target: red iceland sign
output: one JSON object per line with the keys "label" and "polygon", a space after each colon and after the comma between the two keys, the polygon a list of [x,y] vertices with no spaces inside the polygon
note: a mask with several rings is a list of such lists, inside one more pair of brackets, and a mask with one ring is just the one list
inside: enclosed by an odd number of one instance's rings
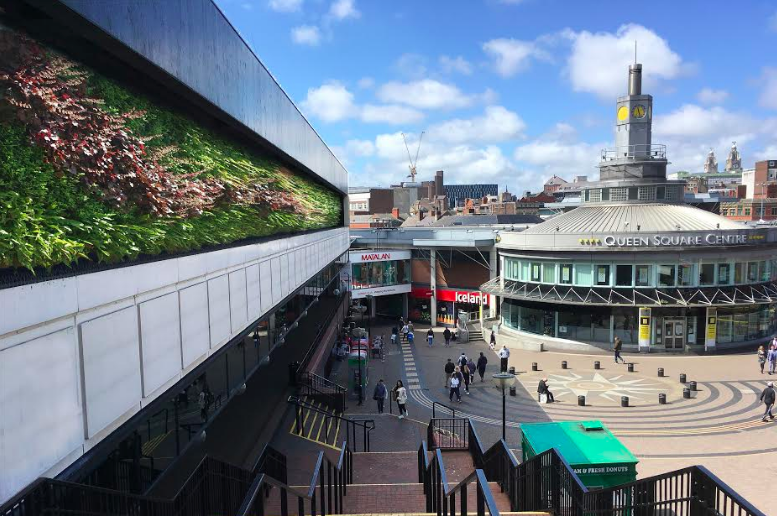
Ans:
{"label": "red iceland sign", "polygon": [[[485,305],[489,305],[489,296],[480,292],[474,291],[459,291],[444,289],[437,289],[437,293],[436,297],[438,301],[452,301],[458,303],[463,303]],[[411,291],[411,296],[418,298],[429,298],[433,295],[431,289],[420,287],[414,287]]]}

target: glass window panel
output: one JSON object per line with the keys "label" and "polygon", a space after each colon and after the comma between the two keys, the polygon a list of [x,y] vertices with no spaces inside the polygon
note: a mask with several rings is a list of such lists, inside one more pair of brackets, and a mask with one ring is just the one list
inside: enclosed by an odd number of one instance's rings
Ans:
{"label": "glass window panel", "polygon": [[709,263],[701,263],[699,269],[699,285],[710,285],[714,284],[714,280],[715,264]]}
{"label": "glass window panel", "polygon": [[731,265],[727,263],[718,264],[718,284],[723,285],[727,285],[731,284],[732,277],[731,276]]}
{"label": "glass window panel", "polygon": [[581,286],[592,286],[592,264],[576,264],[574,268],[575,278],[575,284]]}
{"label": "glass window panel", "polygon": [[760,277],[760,281],[765,282],[765,281],[769,281],[770,276],[770,272],[769,268],[770,266],[770,262],[768,261],[761,261],[760,264],[760,270],[761,272]]}
{"label": "glass window panel", "polygon": [[636,265],[635,286],[652,286],[652,265]]}
{"label": "glass window panel", "polygon": [[541,263],[532,262],[531,264],[530,277],[530,281],[535,282],[541,282]]}
{"label": "glass window panel", "polygon": [[555,283],[555,263],[543,263],[543,281],[546,283]]}
{"label": "glass window panel", "polygon": [[587,341],[591,341],[591,314],[582,310],[573,310],[569,311],[558,311],[558,337],[572,340]]}
{"label": "glass window panel", "polygon": [[693,285],[693,265],[678,265],[678,285],[683,286],[689,286]]}
{"label": "glass window panel", "polygon": [[732,337],[733,325],[732,316],[730,315],[720,316],[719,314],[717,322],[717,334],[716,338],[717,342],[722,343],[728,343],[732,342]]}
{"label": "glass window panel", "polygon": [[735,264],[734,269],[734,284],[741,284],[745,283],[745,277],[746,263],[739,262]]}
{"label": "glass window panel", "polygon": [[592,340],[595,342],[610,343],[610,315],[603,313],[593,313],[591,316]]}
{"label": "glass window panel", "polygon": [[521,271],[520,278],[521,281],[529,281],[529,275],[530,263],[525,261],[521,261],[520,263],[521,267]]}
{"label": "glass window panel", "polygon": [[601,199],[603,201],[609,201],[610,199],[610,189],[608,188],[604,188],[603,190],[602,188]]}
{"label": "glass window panel", "polygon": [[748,262],[747,267],[747,280],[750,284],[758,281],[759,273],[759,262]]}
{"label": "glass window panel", "polygon": [[628,287],[632,286],[633,266],[631,265],[616,265],[616,271],[615,276],[616,286],[623,286]]}
{"label": "glass window panel", "polygon": [[610,265],[596,265],[595,284],[601,286],[610,285]]}
{"label": "glass window panel", "polygon": [[573,264],[560,264],[559,282],[562,284],[571,284],[573,280]]}
{"label": "glass window panel", "polygon": [[629,187],[628,190],[628,199],[631,200],[637,200],[638,198],[638,188],[636,187]]}
{"label": "glass window panel", "polygon": [[615,309],[613,312],[613,316],[614,334],[620,338],[624,344],[638,344],[638,334],[637,309]]}
{"label": "glass window panel", "polygon": [[666,191],[666,187],[660,186],[656,188],[656,197],[658,200],[662,200],[666,197],[665,193]]}
{"label": "glass window panel", "polygon": [[675,286],[675,265],[659,265],[659,286],[664,287],[671,287]]}

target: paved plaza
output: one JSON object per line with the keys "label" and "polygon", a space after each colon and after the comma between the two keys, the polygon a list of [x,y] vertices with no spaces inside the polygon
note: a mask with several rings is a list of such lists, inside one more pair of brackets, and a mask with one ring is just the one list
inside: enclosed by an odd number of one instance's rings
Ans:
{"label": "paved plaza", "polygon": [[[764,488],[764,479],[777,475],[777,422],[761,423],[763,408],[758,396],[771,376],[760,373],[754,353],[705,356],[654,354],[624,354],[626,361],[635,365],[632,373],[625,364],[615,364],[611,355],[598,355],[512,350],[509,364],[517,371],[516,396],[507,396],[507,440],[512,449],[520,448],[519,423],[595,419],[602,420],[639,459],[638,471],[640,478],[696,464],[703,465],[759,507],[769,508],[769,497]],[[415,345],[387,346],[385,361],[373,360],[370,364],[370,386],[363,407],[351,403],[350,414],[376,414],[371,388],[380,377],[392,386],[399,377],[409,389],[409,420],[399,421],[395,415],[375,416],[378,425],[373,440],[380,449],[406,450],[415,449],[422,438],[434,404],[440,403],[473,420],[484,443],[489,445],[501,436],[501,393],[493,387],[490,377],[499,368],[499,358],[484,342],[454,343],[448,349],[443,346],[442,328],[435,328],[435,344],[430,349],[425,340],[426,328],[417,324]],[[462,403],[449,402],[447,389],[443,388],[445,360],[456,359],[462,351],[475,360],[481,351],[488,359],[485,383],[478,379],[470,388],[470,394],[462,393]],[[537,383],[546,376],[558,403],[540,405],[537,401]],[[684,399],[680,373],[697,382],[698,389],[690,399]],[[377,326],[372,333],[390,335],[390,326]],[[438,418],[451,413],[440,405],[434,405]],[[586,395],[586,406],[578,406],[578,395]],[[629,396],[629,407],[621,407],[621,396]],[[666,394],[667,404],[659,405],[659,394]],[[664,368],[664,377],[658,377],[657,368]],[[532,362],[538,363],[538,371],[532,372]],[[600,361],[601,369],[594,369],[594,361]],[[562,361],[567,361],[567,369],[562,369]]]}

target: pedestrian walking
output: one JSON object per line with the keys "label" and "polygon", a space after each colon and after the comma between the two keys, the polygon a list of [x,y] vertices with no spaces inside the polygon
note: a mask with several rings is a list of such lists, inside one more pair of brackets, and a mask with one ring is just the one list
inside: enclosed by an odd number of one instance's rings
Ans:
{"label": "pedestrian walking", "polygon": [[457,361],[456,365],[460,368],[467,364],[468,360],[466,356],[465,352],[462,352]]}
{"label": "pedestrian walking", "polygon": [[619,336],[615,336],[614,341],[614,347],[613,347],[615,363],[618,363],[619,359],[622,363],[625,363],[625,359],[622,358],[620,354],[622,347],[622,341]]}
{"label": "pedestrian walking", "polygon": [[496,340],[495,333],[493,330],[490,337],[490,341],[489,343],[491,350],[494,350],[496,346]]}
{"label": "pedestrian walking", "polygon": [[461,403],[460,384],[461,384],[459,367],[457,367],[451,377],[449,381],[449,385],[450,389],[449,394],[449,399],[452,403],[455,394],[458,402]]}
{"label": "pedestrian walking", "polygon": [[478,359],[477,366],[477,370],[481,379],[481,382],[483,382],[487,363],[488,362],[483,352],[480,352],[480,355]]}
{"label": "pedestrian walking", "polygon": [[408,339],[409,330],[409,326],[406,324],[402,326],[402,339],[403,341],[407,341]]}
{"label": "pedestrian walking", "polygon": [[467,364],[470,374],[470,383],[474,383],[475,381],[476,365],[472,358],[469,358]]}
{"label": "pedestrian walking", "polygon": [[378,409],[378,413],[382,414],[384,410],[384,404],[385,400],[388,396],[388,391],[384,383],[384,379],[380,379],[374,390],[373,398],[377,403]]}
{"label": "pedestrian walking", "polygon": [[200,409],[200,413],[203,423],[207,422],[209,409],[213,398],[212,394],[207,383],[204,383],[199,395],[198,400],[198,405]]}
{"label": "pedestrian walking", "polygon": [[450,346],[451,337],[451,333],[449,329],[445,328],[443,335],[446,348]]}
{"label": "pedestrian walking", "polygon": [[434,336],[433,330],[430,328],[427,332],[427,339],[429,347],[431,347],[433,346]]}
{"label": "pedestrian walking", "polygon": [[403,386],[403,382],[398,379],[395,388],[395,396],[397,403],[399,411],[399,419],[402,419],[408,415],[408,412],[406,408],[407,398],[408,400],[406,388]]}
{"label": "pedestrian walking", "polygon": [[774,419],[774,415],[772,413],[772,409],[774,405],[775,401],[775,391],[773,387],[773,382],[767,382],[767,387],[763,391],[759,399],[765,404],[765,409],[762,421],[767,421],[767,414],[770,419]]}
{"label": "pedestrian walking", "polygon": [[408,343],[412,345],[414,342],[414,332],[411,330],[409,330],[407,334],[407,339]]}
{"label": "pedestrian walking", "polygon": [[395,325],[392,329],[391,339],[391,343],[395,345],[398,344],[398,335],[399,331],[397,327]]}
{"label": "pedestrian walking", "polygon": [[450,358],[448,358],[444,368],[445,373],[444,386],[445,389],[449,388],[449,380],[455,369],[455,365]]}
{"label": "pedestrian walking", "polygon": [[766,360],[766,352],[763,345],[762,345],[758,347],[757,356],[761,374],[763,374]]}
{"label": "pedestrian walking", "polygon": [[467,362],[461,368],[461,372],[463,379],[465,393],[469,395],[469,386],[471,379],[470,369]]}
{"label": "pedestrian walking", "polygon": [[775,370],[777,366],[777,350],[774,346],[770,346],[770,348],[767,354],[767,360],[769,364],[769,369],[768,374],[770,375],[774,374]]}
{"label": "pedestrian walking", "polygon": [[508,362],[510,354],[509,350],[508,350],[504,344],[498,353],[500,360],[500,372],[507,372],[508,366]]}

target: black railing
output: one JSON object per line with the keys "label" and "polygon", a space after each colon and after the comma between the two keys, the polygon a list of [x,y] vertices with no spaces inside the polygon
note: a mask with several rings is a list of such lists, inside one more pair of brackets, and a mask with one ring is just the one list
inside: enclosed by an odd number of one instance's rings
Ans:
{"label": "black railing", "polygon": [[[342,310],[342,307],[346,300],[345,292],[338,297],[339,301],[336,306],[326,317],[317,332],[303,358],[300,362],[297,368],[297,375],[298,375],[306,370],[312,358],[319,346],[334,317]],[[335,277],[331,280],[334,281]]]}
{"label": "black railing", "polygon": [[321,402],[340,413],[344,412],[346,408],[347,389],[326,378],[310,372],[302,372],[297,375],[297,383],[300,396],[306,396],[317,401]]}
{"label": "black railing", "polygon": [[442,418],[432,418],[427,428],[427,440],[431,449],[435,449],[440,448],[454,450],[469,450],[469,429],[470,423],[469,419],[459,418],[454,419]]}
{"label": "black railing", "polygon": [[[439,516],[457,515],[457,498],[458,500],[458,515],[465,516],[471,512],[480,516],[485,516],[487,510],[491,516],[499,516],[499,511],[485,475],[482,469],[477,469],[452,488],[448,484],[442,452],[439,448],[435,450],[430,460],[427,443],[423,442],[418,451],[418,466],[419,482],[423,484],[423,491],[425,495],[427,513],[435,513]],[[474,511],[470,511],[468,507],[468,490],[473,482],[476,495],[476,506]]]}
{"label": "black railing", "polygon": [[[340,514],[344,513],[343,499],[347,491],[347,485],[353,482],[352,452],[348,448],[347,442],[343,441],[337,462],[333,463],[323,452],[319,453],[308,488],[306,492],[289,486],[284,482],[266,473],[262,473],[255,478],[242,505],[237,512],[237,516],[265,516],[267,499],[272,488],[277,488],[279,492],[279,508],[275,508],[274,514],[278,513],[282,516],[289,516],[288,495],[296,498],[298,516],[313,515]],[[310,509],[308,514],[306,506]]]}
{"label": "black railing", "polygon": [[[353,451],[370,452],[370,445],[371,433],[376,427],[373,419],[354,419],[326,411],[308,403],[291,395],[287,401],[294,406],[295,414],[295,422],[293,428],[294,433],[298,435],[304,435],[305,430],[304,425],[309,412],[316,413],[325,419],[323,426],[327,429],[326,433],[323,437],[325,441],[329,440],[331,429],[344,428],[347,441],[353,445]],[[332,419],[332,424],[328,424],[328,419]],[[359,443],[361,443],[361,450],[359,450]]]}
{"label": "black railing", "polygon": [[456,410],[453,408],[438,402],[433,402],[432,411],[432,419],[437,418],[437,410],[444,410],[451,414],[451,417],[456,418]]}

